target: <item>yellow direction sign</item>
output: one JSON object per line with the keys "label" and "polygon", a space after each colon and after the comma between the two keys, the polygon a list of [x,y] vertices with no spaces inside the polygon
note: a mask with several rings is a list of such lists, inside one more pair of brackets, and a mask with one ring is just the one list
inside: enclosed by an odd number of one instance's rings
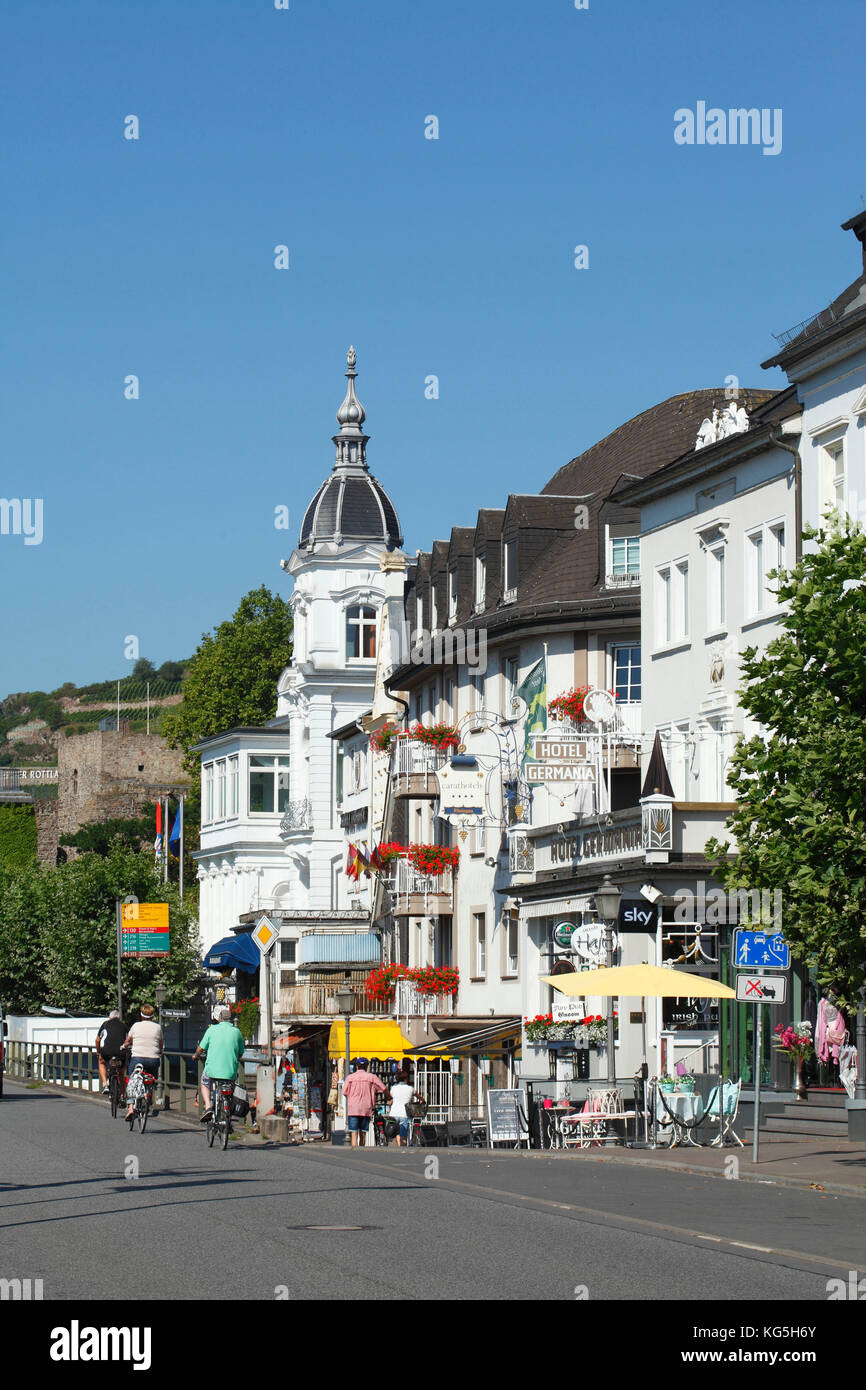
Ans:
{"label": "yellow direction sign", "polygon": [[251,934],[253,940],[263,954],[267,954],[278,938],[278,931],[265,914],[258,921]]}
{"label": "yellow direction sign", "polygon": [[122,920],[124,924],[136,925],[140,930],[169,930],[169,909],[166,903],[127,903],[122,903]]}

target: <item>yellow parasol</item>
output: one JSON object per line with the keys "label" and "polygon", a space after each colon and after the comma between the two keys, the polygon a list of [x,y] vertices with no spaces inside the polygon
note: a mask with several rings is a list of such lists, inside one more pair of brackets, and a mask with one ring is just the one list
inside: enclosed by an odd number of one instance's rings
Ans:
{"label": "yellow parasol", "polygon": [[736,998],[736,990],[712,979],[672,968],[659,967],[645,963],[541,977],[542,981],[569,996],[591,996],[723,998]]}

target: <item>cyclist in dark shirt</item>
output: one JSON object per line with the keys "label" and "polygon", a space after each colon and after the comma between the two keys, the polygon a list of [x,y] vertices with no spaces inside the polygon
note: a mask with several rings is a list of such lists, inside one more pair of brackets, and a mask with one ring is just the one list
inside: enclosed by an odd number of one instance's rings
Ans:
{"label": "cyclist in dark shirt", "polygon": [[[107,1066],[112,1057],[119,1057],[122,1063],[126,1061],[123,1045],[127,1032],[126,1026],[120,1018],[118,1011],[114,1010],[102,1024],[95,1041],[99,1071],[103,1086],[103,1094],[108,1093],[108,1077]],[[124,1084],[124,1072],[122,1067],[118,1078],[122,1089]]]}

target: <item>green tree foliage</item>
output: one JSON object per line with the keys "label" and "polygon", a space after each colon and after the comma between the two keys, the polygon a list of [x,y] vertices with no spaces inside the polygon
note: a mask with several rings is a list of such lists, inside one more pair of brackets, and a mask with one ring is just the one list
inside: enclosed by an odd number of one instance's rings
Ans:
{"label": "green tree foliage", "polygon": [[125,959],[122,967],[126,1015],[146,1002],[154,1003],[153,984],[160,976],[167,984],[167,1006],[182,1007],[193,997],[201,968],[197,924],[192,903],[179,904],[177,886],[161,883],[152,858],[116,843],[105,858],[90,853],[69,864],[47,869],[36,864],[16,871],[0,865],[0,995],[7,1011],[35,1012],[42,1004],[100,1012],[111,1007],[116,994],[116,900],[135,896],[140,902],[169,902],[171,950],[167,958]]}
{"label": "green tree foliage", "polygon": [[85,852],[92,852],[105,857],[110,853],[112,845],[116,842],[138,851],[153,842],[155,835],[155,804],[144,806],[138,818],[117,818],[82,826],[76,833],[61,836],[59,843],[64,846],[71,846]]}
{"label": "green tree foliage", "polygon": [[180,662],[170,661],[165,661],[157,670],[156,674],[158,681],[173,682],[182,680],[184,673],[184,664]]}
{"label": "green tree foliage", "polygon": [[[222,623],[211,633],[205,633],[187,671],[182,704],[165,714],[161,730],[169,745],[185,749],[184,765],[193,778],[197,794],[199,774],[199,755],[189,751],[197,741],[237,725],[259,725],[273,717],[276,710],[276,686],[279,675],[291,658],[292,619],[289,604],[263,586],[245,595],[232,619]],[[196,793],[190,809],[199,802]]]}
{"label": "green tree foliage", "polygon": [[134,665],[132,674],[134,679],[141,680],[148,680],[156,675],[156,669],[153,663],[149,660],[145,658],[139,658]]}
{"label": "green tree foliage", "polygon": [[[720,863],[718,872],[727,889],[780,890],[782,894],[782,930],[794,956],[815,967],[819,982],[833,989],[843,1004],[856,1003],[856,991],[866,980],[866,536],[857,529],[832,527],[829,531],[806,531],[819,547],[776,581],[780,599],[790,605],[781,620],[782,632],[761,656],[751,647],[743,654],[742,706],[771,735],[739,742],[727,774],[739,807],[727,823],[738,857]],[[714,838],[706,847],[711,858],[725,855],[730,846]]]}
{"label": "green tree foliage", "polygon": [[0,805],[0,864],[10,868],[19,868],[36,861],[37,841],[37,829],[32,805]]}

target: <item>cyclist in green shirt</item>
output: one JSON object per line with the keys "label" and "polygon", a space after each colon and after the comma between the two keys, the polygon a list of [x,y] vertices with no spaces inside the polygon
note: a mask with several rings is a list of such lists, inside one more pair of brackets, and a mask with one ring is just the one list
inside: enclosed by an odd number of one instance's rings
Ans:
{"label": "cyclist in green shirt", "polygon": [[230,1008],[224,1007],[215,1011],[215,1017],[219,1020],[207,1029],[194,1055],[194,1060],[205,1057],[205,1067],[201,1082],[201,1093],[205,1108],[201,1121],[205,1123],[212,1114],[210,1081],[228,1080],[234,1083],[244,1046],[244,1041],[239,1029],[232,1024]]}

